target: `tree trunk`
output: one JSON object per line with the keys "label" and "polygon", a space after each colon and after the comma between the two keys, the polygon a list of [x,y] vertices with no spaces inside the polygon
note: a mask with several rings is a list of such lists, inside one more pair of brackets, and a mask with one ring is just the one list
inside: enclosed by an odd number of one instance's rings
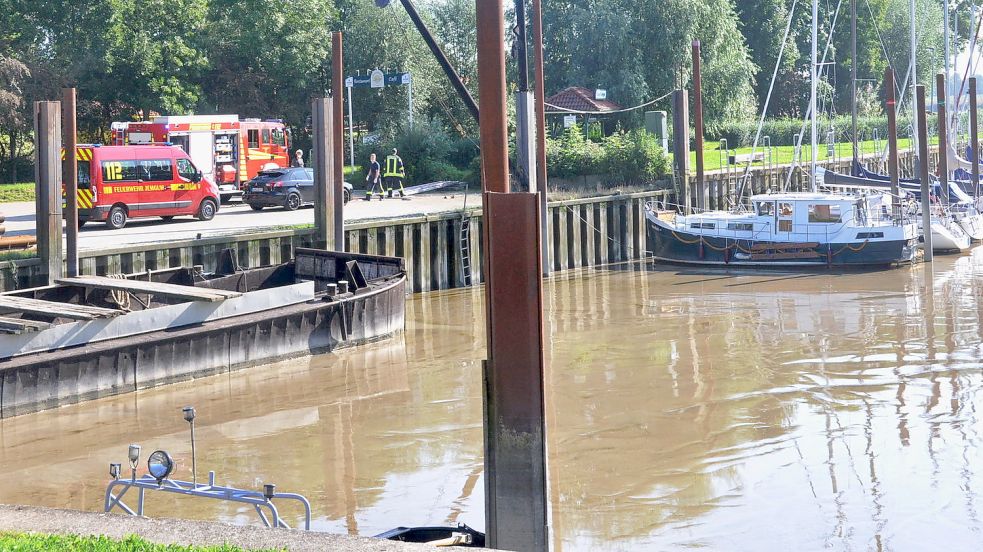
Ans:
{"label": "tree trunk", "polygon": [[10,164],[9,170],[10,176],[10,183],[17,183],[17,165],[16,160],[18,148],[17,149],[18,132],[15,130],[11,130],[9,135],[10,141],[10,154],[9,158]]}

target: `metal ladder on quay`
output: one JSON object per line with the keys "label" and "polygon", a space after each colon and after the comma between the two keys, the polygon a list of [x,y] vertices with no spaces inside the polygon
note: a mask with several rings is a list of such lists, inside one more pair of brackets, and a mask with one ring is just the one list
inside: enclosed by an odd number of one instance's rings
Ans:
{"label": "metal ladder on quay", "polygon": [[471,217],[465,210],[461,217],[460,234],[461,270],[461,284],[465,287],[472,287],[472,277],[470,251],[470,223]]}

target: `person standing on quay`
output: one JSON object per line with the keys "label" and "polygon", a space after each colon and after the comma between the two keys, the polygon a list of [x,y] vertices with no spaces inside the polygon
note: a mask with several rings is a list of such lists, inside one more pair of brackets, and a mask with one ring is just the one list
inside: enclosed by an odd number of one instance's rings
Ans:
{"label": "person standing on quay", "polygon": [[400,197],[406,199],[405,191],[403,187],[403,180],[405,177],[405,170],[402,159],[398,155],[397,149],[393,148],[391,155],[387,156],[386,161],[386,170],[383,175],[385,188],[387,189],[388,197],[393,198],[393,192],[394,184],[398,184]]}
{"label": "person standing on quay", "polygon": [[293,159],[291,163],[291,167],[301,167],[301,168],[305,167],[303,156],[303,150],[297,149],[295,153],[295,157]]}
{"label": "person standing on quay", "polygon": [[367,188],[364,200],[370,201],[378,185],[379,189],[378,194],[380,200],[382,200],[384,196],[384,190],[380,178],[381,167],[377,160],[375,152],[370,155],[370,160],[369,169],[366,178],[366,182],[370,182],[370,186]]}

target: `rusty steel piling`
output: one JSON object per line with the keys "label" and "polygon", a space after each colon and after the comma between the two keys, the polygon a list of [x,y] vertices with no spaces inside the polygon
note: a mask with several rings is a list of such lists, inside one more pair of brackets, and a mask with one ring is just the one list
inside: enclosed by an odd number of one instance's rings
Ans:
{"label": "rusty steel piling", "polygon": [[488,358],[484,365],[484,414],[486,529],[488,547],[514,550],[546,550],[548,546],[545,443],[543,318],[541,232],[539,196],[535,193],[510,193],[506,109],[504,16],[502,0],[478,0],[477,5],[477,28],[480,125],[485,243],[483,265],[486,281],[487,350]]}

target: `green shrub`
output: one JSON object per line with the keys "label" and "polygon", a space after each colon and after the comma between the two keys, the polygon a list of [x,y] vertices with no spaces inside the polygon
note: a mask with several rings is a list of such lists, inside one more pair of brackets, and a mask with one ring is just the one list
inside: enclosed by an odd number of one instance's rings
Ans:
{"label": "green shrub", "polygon": [[470,181],[473,177],[469,168],[477,152],[477,147],[468,140],[452,138],[442,127],[434,123],[422,122],[416,125],[412,131],[407,128],[402,129],[392,138],[382,138],[375,143],[356,145],[356,161],[360,163],[364,169],[360,174],[354,175],[355,184],[364,182],[369,165],[368,161],[370,153],[376,153],[378,162],[385,170],[385,158],[396,147],[406,169],[405,185],[421,184],[441,180],[455,180]]}
{"label": "green shrub", "polygon": [[549,175],[560,178],[571,178],[584,175],[601,174],[608,178],[611,184],[630,184],[651,183],[665,176],[669,170],[667,156],[655,138],[642,130],[618,131],[608,137],[603,137],[599,143],[585,139],[580,129],[571,128],[558,138],[547,140],[547,167]]}

